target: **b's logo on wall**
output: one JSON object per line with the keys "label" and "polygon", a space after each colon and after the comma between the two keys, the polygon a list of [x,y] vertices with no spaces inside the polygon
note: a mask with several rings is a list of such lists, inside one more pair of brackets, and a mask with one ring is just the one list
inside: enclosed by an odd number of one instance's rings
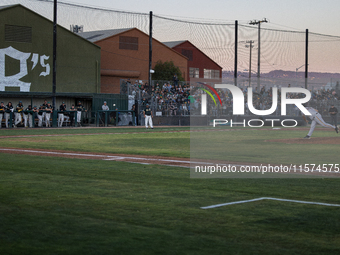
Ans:
{"label": "b's logo on wall", "polygon": [[[39,56],[39,53],[28,53],[22,52],[10,46],[6,48],[0,50],[0,91],[5,91],[5,87],[19,87],[21,92],[30,92],[31,83],[19,81],[29,73],[27,62],[30,61],[32,62],[32,66],[31,71],[39,64],[46,70],[39,74],[39,76],[46,76],[50,75],[50,65],[44,62],[49,59],[49,56],[43,55]],[[7,56],[19,61],[19,72],[10,76],[6,76],[6,56]]]}

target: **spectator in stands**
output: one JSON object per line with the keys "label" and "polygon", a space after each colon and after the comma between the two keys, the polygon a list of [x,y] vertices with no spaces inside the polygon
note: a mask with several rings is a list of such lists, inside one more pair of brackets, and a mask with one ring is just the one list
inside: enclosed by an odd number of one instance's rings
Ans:
{"label": "spectator in stands", "polygon": [[170,115],[176,115],[177,113],[177,108],[175,104],[171,101],[170,104]]}
{"label": "spectator in stands", "polygon": [[173,79],[174,87],[177,87],[178,85],[178,79],[177,74],[174,74]]}
{"label": "spectator in stands", "polygon": [[[102,119],[105,124],[105,115],[106,117],[106,122],[108,125],[110,116],[108,113],[103,112],[102,115]],[[109,111],[109,106],[108,106],[106,101],[104,101],[104,104],[102,106],[102,110],[105,111]]]}

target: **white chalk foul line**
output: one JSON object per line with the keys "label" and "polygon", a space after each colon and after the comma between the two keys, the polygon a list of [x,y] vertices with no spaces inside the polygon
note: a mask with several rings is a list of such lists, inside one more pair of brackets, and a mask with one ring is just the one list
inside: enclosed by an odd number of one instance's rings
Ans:
{"label": "white chalk foul line", "polygon": [[321,205],[325,206],[329,206],[340,207],[340,204],[333,204],[317,202],[303,201],[297,200],[283,199],[267,197],[263,197],[259,198],[254,198],[256,199],[238,201],[226,203],[214,205],[203,207],[200,208],[203,209],[210,209],[224,206],[238,204],[244,203],[253,202],[261,200],[271,200],[287,202],[292,202],[306,204]]}
{"label": "white chalk foul line", "polygon": [[[184,160],[163,159],[159,159],[138,157],[120,156],[102,155],[98,154],[78,153],[61,152],[45,151],[30,150],[24,149],[14,149],[0,148],[0,151],[8,151],[32,153],[43,154],[57,155],[78,156],[94,157],[98,158],[104,158],[103,160],[111,161],[120,160],[136,160],[149,161],[149,160],[162,162],[179,163],[185,163],[190,164],[190,161]],[[146,164],[150,164],[148,163],[143,163]]]}

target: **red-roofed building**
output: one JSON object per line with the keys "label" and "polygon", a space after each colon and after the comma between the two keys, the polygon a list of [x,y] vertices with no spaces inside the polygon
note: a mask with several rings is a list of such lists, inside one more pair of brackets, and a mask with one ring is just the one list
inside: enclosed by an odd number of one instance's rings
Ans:
{"label": "red-roofed building", "polygon": [[[126,29],[119,29],[96,31],[79,33],[79,35],[101,47],[101,93],[120,93],[120,79],[143,80],[148,80],[149,66],[149,35],[136,28],[128,28]],[[162,62],[169,61],[173,61],[175,66],[179,67],[184,77],[187,77],[187,67],[188,59],[177,51],[166,46],[162,43],[155,39],[153,39],[152,44],[153,48],[152,67],[153,69],[157,61],[161,60]]]}
{"label": "red-roofed building", "polygon": [[185,79],[191,82],[191,83],[196,82],[219,83],[222,81],[222,67],[220,66],[204,53],[194,45],[187,40],[186,41],[182,41],[162,42],[167,46],[188,58],[188,64]]}

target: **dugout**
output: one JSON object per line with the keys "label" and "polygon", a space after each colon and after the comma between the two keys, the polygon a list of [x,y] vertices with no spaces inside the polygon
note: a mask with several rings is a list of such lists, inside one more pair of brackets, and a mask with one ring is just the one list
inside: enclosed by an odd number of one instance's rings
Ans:
{"label": "dugout", "polygon": [[[102,110],[102,106],[104,101],[108,102],[110,109],[112,109],[113,103],[117,109],[122,110],[128,110],[128,101],[126,95],[114,94],[81,93],[56,93],[56,106],[57,110],[64,101],[68,110],[72,104],[77,105],[78,101],[81,101],[82,104],[87,111],[83,115],[82,121],[83,125],[91,124],[95,123],[97,111]],[[29,105],[40,107],[39,106],[44,103],[44,100],[51,103],[52,97],[52,93],[42,92],[5,92],[1,92],[0,101],[2,101],[6,104],[11,101],[14,107],[18,104],[19,101],[22,101],[25,109]],[[55,114],[51,116],[51,120],[53,123],[53,119],[57,119],[57,111],[55,111]]]}
{"label": "dugout", "polygon": [[[0,100],[7,104],[10,100],[15,107],[21,100],[25,108],[30,105],[39,107],[46,100],[52,103],[53,73],[53,22],[46,18],[21,5],[0,6]],[[127,110],[127,96],[115,94],[100,95],[101,78],[100,74],[101,52],[100,47],[63,27],[57,25],[57,61],[56,84],[56,102],[55,106],[58,110],[60,105],[65,102],[68,108],[80,101],[87,110],[84,122],[93,123],[95,119],[95,112],[101,109],[101,105],[106,101],[122,110]]]}

